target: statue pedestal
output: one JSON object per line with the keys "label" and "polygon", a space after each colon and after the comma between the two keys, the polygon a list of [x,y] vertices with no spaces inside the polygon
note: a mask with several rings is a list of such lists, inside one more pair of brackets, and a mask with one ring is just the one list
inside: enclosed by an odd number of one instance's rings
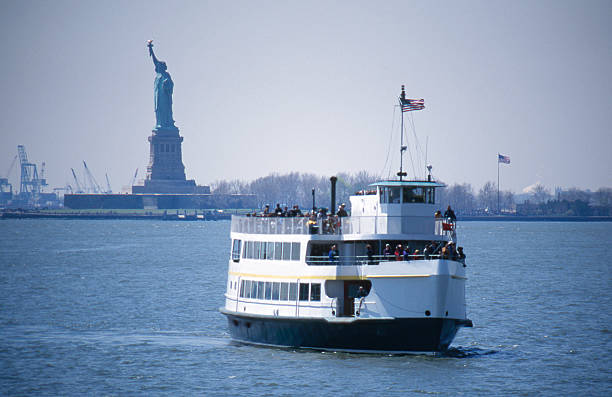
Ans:
{"label": "statue pedestal", "polygon": [[143,185],[136,185],[132,186],[132,193],[139,194],[147,193],[184,194],[210,194],[210,186],[197,186],[194,180],[186,180],[185,168],[182,162],[182,144],[183,138],[179,134],[179,129],[175,127],[173,128],[157,128],[152,131],[152,135],[147,138],[150,144],[150,160],[147,169],[146,179]]}
{"label": "statue pedestal", "polygon": [[151,181],[160,180],[170,180],[185,181],[186,179],[182,157],[182,149],[181,147],[183,139],[179,134],[178,128],[172,129],[154,129],[152,135],[147,139],[150,143],[150,160],[147,169],[147,174],[146,179]]}

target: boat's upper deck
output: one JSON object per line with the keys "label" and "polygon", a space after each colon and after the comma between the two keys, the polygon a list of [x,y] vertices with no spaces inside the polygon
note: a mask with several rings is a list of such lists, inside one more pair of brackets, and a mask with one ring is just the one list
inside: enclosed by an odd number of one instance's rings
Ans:
{"label": "boat's upper deck", "polygon": [[[398,216],[393,217],[385,216],[351,216],[347,217],[329,216],[325,219],[312,219],[308,217],[276,217],[242,216],[233,215],[231,225],[231,231],[235,233],[256,234],[277,234],[290,235],[294,234],[305,235],[346,235],[365,234],[369,235],[376,234],[407,234],[410,229],[409,224],[410,218]],[[420,230],[417,234],[424,234],[442,236],[450,236],[454,226],[451,222],[441,219],[431,218],[432,230]],[[411,230],[416,234],[416,230]]]}
{"label": "boat's upper deck", "polygon": [[235,233],[260,234],[342,235],[401,235],[442,236],[450,237],[454,229],[454,223],[434,216],[436,210],[435,199],[435,189],[445,185],[436,182],[428,181],[384,181],[370,185],[368,190],[361,191],[350,197],[351,209],[351,216],[343,217],[323,214],[297,217],[251,216],[233,216],[231,230]]}

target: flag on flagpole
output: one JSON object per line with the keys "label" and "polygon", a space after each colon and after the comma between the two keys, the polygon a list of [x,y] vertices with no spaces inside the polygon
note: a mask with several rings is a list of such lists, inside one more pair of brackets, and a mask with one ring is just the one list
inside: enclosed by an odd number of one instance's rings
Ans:
{"label": "flag on flagpole", "polygon": [[401,99],[401,103],[402,111],[404,112],[424,109],[424,99],[409,99],[403,98]]}
{"label": "flag on flagpole", "polygon": [[498,155],[498,163],[510,164],[510,158],[511,157],[499,154]]}

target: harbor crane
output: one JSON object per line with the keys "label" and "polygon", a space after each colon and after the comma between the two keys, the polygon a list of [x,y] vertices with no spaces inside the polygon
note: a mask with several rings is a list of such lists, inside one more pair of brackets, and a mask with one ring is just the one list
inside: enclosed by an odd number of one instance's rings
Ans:
{"label": "harbor crane", "polygon": [[138,168],[137,168],[131,181],[129,185],[130,187],[134,185],[138,174]]}
{"label": "harbor crane", "polygon": [[107,172],[105,175],[107,186],[107,191],[104,193],[108,194],[112,194],[112,190],[108,176]]}
{"label": "harbor crane", "polygon": [[73,168],[71,168],[71,171],[75,182],[76,188],[77,189],[75,192],[75,193],[80,194],[84,193],[84,191],[81,186],[79,182],[76,174]]}
{"label": "harbor crane", "polygon": [[13,193],[12,186],[9,181],[9,177],[19,155],[15,155],[12,161],[7,173],[6,174],[6,178],[0,178],[0,195],[1,197],[1,193],[9,193],[11,197]]}
{"label": "harbor crane", "polygon": [[30,196],[29,198],[36,200],[41,192],[43,187],[47,185],[46,180],[39,177],[36,164],[30,162],[29,163],[24,145],[18,145],[18,155],[20,160],[21,170],[21,177],[20,194],[24,194]]}
{"label": "harbor crane", "polygon": [[18,155],[15,155],[13,158],[13,159],[7,173],[6,174],[6,178],[7,180],[10,176],[11,172],[13,169],[17,159],[18,159]]}
{"label": "harbor crane", "polygon": [[85,161],[83,161],[86,177],[88,178],[90,186],[93,191],[93,193],[97,194],[102,193],[102,190],[96,180],[92,173],[90,171]]}

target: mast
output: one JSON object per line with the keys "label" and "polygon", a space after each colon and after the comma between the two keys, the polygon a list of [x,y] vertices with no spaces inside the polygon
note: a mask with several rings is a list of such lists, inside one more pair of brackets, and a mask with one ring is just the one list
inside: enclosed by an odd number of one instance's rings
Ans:
{"label": "mast", "polygon": [[400,169],[398,173],[399,178],[400,182],[404,176],[407,176],[407,173],[403,171],[403,157],[404,151],[408,148],[403,144],[404,124],[404,113],[402,105],[405,103],[406,97],[405,91],[405,87],[403,84],[401,87],[401,94],[399,100],[400,104],[401,122],[401,129],[400,133],[401,137],[400,154]]}

